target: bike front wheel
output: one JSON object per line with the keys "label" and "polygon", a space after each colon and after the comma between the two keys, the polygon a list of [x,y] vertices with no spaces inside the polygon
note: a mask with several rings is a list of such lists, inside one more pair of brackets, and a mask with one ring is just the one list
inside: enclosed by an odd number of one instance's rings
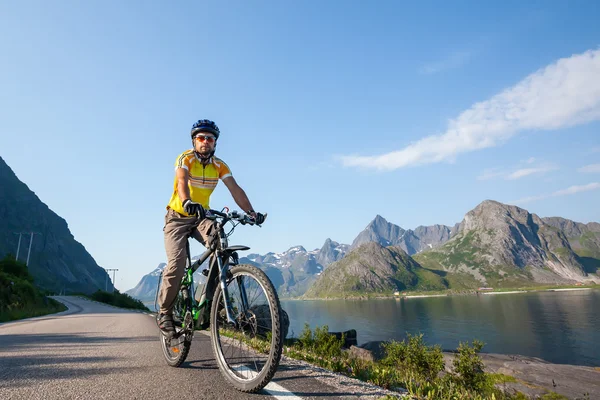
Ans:
{"label": "bike front wheel", "polygon": [[215,291],[211,311],[211,335],[214,354],[223,376],[237,389],[244,392],[257,392],[267,385],[274,375],[278,367],[282,352],[283,341],[281,325],[281,308],[278,296],[271,282],[264,272],[254,266],[246,265],[238,265],[230,269],[231,274],[227,281],[228,300],[235,321],[234,325],[228,322],[225,309],[226,303],[220,284]]}

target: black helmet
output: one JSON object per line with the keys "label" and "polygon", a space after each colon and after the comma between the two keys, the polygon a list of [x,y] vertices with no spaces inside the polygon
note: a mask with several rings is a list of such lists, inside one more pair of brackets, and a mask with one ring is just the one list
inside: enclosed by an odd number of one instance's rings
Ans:
{"label": "black helmet", "polygon": [[193,138],[197,133],[204,132],[213,134],[215,137],[215,139],[219,139],[220,131],[217,125],[213,121],[205,119],[202,119],[193,124],[191,131],[191,137]]}

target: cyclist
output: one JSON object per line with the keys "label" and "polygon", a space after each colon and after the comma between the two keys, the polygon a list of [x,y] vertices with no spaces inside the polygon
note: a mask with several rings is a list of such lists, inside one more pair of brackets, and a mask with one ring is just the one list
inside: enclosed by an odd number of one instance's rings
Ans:
{"label": "cyclist", "polygon": [[190,234],[208,248],[212,246],[217,234],[215,221],[205,218],[205,210],[209,208],[209,199],[220,178],[225,184],[238,206],[253,218],[258,225],[262,224],[266,218],[263,214],[255,212],[244,190],[238,185],[226,163],[214,156],[216,145],[221,131],[213,121],[202,119],[193,124],[191,131],[192,148],[178,156],[175,165],[175,176],[173,193],[167,207],[167,212],[165,217],[164,238],[167,257],[167,265],[164,269],[158,298],[159,312],[157,319],[159,328],[165,336],[172,337],[174,333],[172,310],[185,269],[186,259],[186,244]]}

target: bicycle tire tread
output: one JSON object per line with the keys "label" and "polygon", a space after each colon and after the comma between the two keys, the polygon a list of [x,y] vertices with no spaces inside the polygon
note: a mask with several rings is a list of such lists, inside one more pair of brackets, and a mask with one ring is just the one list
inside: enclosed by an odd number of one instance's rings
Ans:
{"label": "bicycle tire tread", "polygon": [[283,341],[281,329],[281,305],[276,291],[272,283],[266,274],[258,268],[254,266],[246,264],[235,265],[230,270],[235,277],[236,272],[244,270],[262,283],[269,301],[273,305],[277,312],[273,316],[272,326],[276,326],[274,332],[276,335],[275,339],[276,345],[273,354],[269,356],[267,370],[260,373],[263,377],[257,382],[243,384],[234,380],[227,372],[225,366],[221,366],[221,362],[218,352],[218,345],[214,336],[213,327],[217,325],[213,323],[213,312],[216,312],[219,297],[221,293],[220,285],[215,291],[212,309],[211,310],[211,340],[213,344],[213,351],[222,376],[238,390],[247,393],[256,393],[265,387],[272,379],[278,368],[283,349]]}

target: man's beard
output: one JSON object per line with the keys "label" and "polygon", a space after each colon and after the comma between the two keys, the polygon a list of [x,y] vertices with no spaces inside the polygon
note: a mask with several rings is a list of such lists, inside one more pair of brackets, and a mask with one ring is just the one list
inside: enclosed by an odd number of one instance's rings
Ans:
{"label": "man's beard", "polygon": [[214,154],[214,149],[215,148],[207,150],[199,151],[194,150],[196,154],[201,160],[205,161],[209,160]]}

